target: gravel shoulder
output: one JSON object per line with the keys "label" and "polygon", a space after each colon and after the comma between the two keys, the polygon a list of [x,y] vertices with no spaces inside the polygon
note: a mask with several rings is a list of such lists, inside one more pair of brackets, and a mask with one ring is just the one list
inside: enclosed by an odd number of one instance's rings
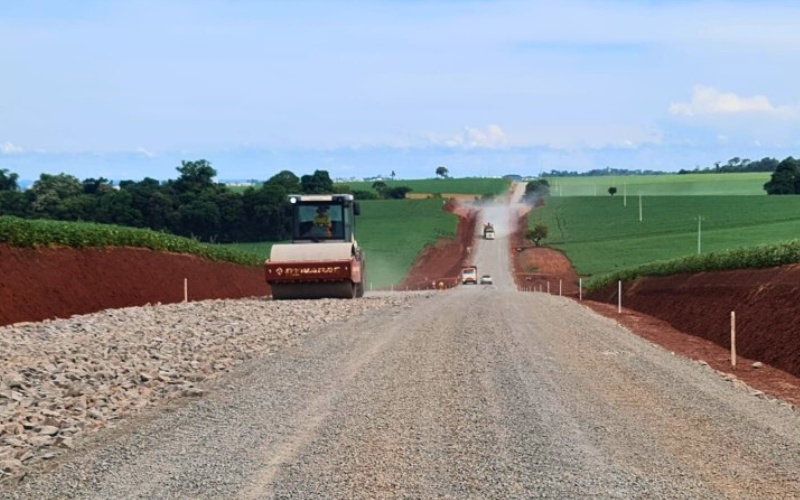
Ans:
{"label": "gravel shoulder", "polygon": [[408,301],[410,297],[376,298],[359,301],[319,301],[273,302],[260,299],[204,301],[162,306],[125,308],[59,320],[0,328],[0,483],[18,480],[32,468],[80,446],[88,437],[168,401],[202,397],[206,391],[201,385],[224,374],[249,359],[266,356],[327,325],[389,305]]}

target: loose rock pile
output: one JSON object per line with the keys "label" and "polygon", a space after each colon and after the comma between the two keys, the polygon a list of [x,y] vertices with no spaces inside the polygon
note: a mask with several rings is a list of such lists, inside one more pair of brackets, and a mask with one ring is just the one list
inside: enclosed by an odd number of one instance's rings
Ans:
{"label": "loose rock pile", "polygon": [[202,396],[204,391],[196,385],[247,359],[266,354],[325,324],[338,321],[387,305],[400,305],[412,298],[384,297],[352,301],[330,300],[278,302],[259,300],[225,300],[112,310],[68,319],[0,328],[0,481],[21,477],[27,466],[53,458],[63,450],[73,448],[79,435],[113,425],[123,417],[165,398]]}

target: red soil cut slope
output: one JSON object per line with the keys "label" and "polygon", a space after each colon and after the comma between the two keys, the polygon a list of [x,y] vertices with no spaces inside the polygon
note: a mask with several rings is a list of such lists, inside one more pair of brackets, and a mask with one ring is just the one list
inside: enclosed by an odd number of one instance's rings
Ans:
{"label": "red soil cut slope", "polygon": [[440,282],[445,287],[449,288],[457,285],[461,268],[469,257],[474,238],[478,212],[463,206],[448,203],[443,210],[456,214],[459,218],[456,238],[450,239],[444,239],[426,248],[421,252],[412,266],[408,274],[397,288],[401,290],[431,289],[435,280],[438,287]]}
{"label": "red soil cut slope", "polygon": [[737,370],[731,369],[729,346],[724,347],[702,338],[679,331],[665,321],[623,307],[622,314],[617,314],[617,305],[588,301],[581,303],[600,314],[616,321],[632,332],[671,351],[691,359],[704,361],[715,370],[726,373],[732,373],[739,379],[748,385],[769,395],[783,399],[800,407],[800,378],[766,364],[758,370],[752,367],[754,360],[738,355]]}
{"label": "red soil cut slope", "polygon": [[547,290],[547,283],[550,282],[551,292],[558,293],[559,280],[561,282],[563,295],[577,297],[579,292],[578,286],[579,277],[573,268],[568,258],[561,252],[548,248],[536,247],[524,240],[523,234],[528,224],[526,210],[521,210],[515,229],[510,238],[514,276],[517,287],[521,290],[536,290],[541,286],[542,290]]}
{"label": "red soil cut slope", "polygon": [[[796,376],[800,376],[800,334],[796,321],[800,314],[800,266],[795,265],[772,269],[727,271],[665,277],[644,278],[623,287],[623,306],[665,321],[678,330],[710,341],[728,350],[730,343],[730,311],[736,311],[737,329],[737,352],[743,357],[765,363]],[[617,304],[616,284],[591,293],[588,298],[601,302]]]}
{"label": "red soil cut slope", "polygon": [[149,303],[172,303],[183,301],[184,278],[188,278],[189,300],[265,296],[269,294],[262,269],[209,261],[190,255],[165,253],[133,248],[85,249],[37,249],[15,248],[0,244],[0,325],[90,313],[103,309],[145,305]]}

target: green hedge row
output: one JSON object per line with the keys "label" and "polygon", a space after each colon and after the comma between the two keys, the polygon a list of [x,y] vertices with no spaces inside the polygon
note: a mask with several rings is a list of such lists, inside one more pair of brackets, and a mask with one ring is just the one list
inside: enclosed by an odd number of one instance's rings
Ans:
{"label": "green hedge row", "polygon": [[694,255],[676,259],[653,262],[639,267],[619,271],[601,276],[590,281],[587,287],[589,291],[598,289],[615,283],[619,280],[628,281],[647,276],[666,276],[670,275],[729,270],[767,268],[800,263],[800,240],[794,240],[783,243],[757,246],[727,250],[701,255]]}
{"label": "green hedge row", "polygon": [[160,251],[189,254],[215,261],[222,261],[249,266],[260,266],[264,261],[256,255],[215,245],[201,243],[195,240],[150,230],[103,224],[24,219],[8,216],[0,216],[0,242],[11,246],[32,248],[61,246],[74,248],[131,247],[145,248]]}

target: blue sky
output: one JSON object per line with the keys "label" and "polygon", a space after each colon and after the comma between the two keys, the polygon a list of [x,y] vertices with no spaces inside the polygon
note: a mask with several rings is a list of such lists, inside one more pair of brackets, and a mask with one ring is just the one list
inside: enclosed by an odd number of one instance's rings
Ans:
{"label": "blue sky", "polygon": [[530,173],[557,168],[584,170],[604,166],[677,170],[737,156],[751,158],[800,154],[800,66],[800,6],[794,2],[581,0],[539,1],[254,1],[5,1],[0,8],[0,165],[31,179],[44,171],[116,178],[170,177],[180,159],[208,158],[225,178],[264,178],[285,167],[303,173],[324,167],[337,176],[369,176],[394,170],[402,177],[430,176],[437,165],[445,164],[455,175]]}

